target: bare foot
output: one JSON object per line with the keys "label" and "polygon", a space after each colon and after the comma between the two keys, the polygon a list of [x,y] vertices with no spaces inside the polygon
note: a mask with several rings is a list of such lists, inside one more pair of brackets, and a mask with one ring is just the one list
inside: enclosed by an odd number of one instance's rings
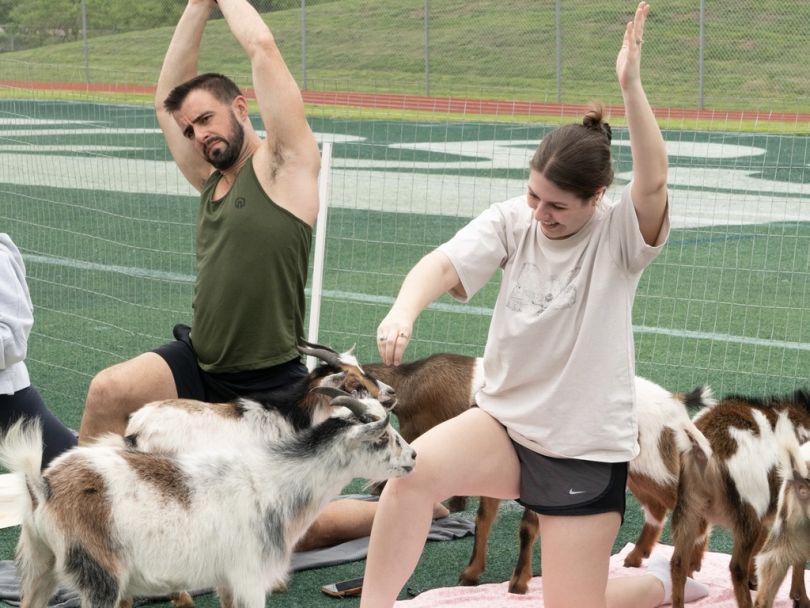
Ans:
{"label": "bare foot", "polygon": [[450,514],[450,512],[447,507],[446,507],[441,503],[436,503],[433,508],[433,519],[437,519],[441,518],[446,517]]}

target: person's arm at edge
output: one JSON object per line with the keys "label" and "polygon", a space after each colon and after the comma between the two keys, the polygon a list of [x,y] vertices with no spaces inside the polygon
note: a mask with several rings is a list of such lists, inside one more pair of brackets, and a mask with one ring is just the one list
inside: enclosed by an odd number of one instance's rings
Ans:
{"label": "person's arm at edge", "polygon": [[622,48],[617,59],[617,74],[622,91],[630,140],[633,165],[633,178],[631,193],[642,234],[646,243],[653,245],[658,237],[664,220],[667,202],[667,180],[668,164],[666,148],[661,132],[642,86],[640,74],[640,57],[642,45],[637,40],[643,41],[644,26],[649,9],[647,2],[640,2],[633,20],[626,25]]}
{"label": "person's arm at edge", "polygon": [[0,239],[0,284],[2,288],[0,292],[0,355],[0,370],[6,369],[12,365],[25,360],[27,353],[28,338],[33,324],[33,311],[27,298],[25,286],[21,285],[18,276],[13,267],[13,261],[11,256]]}
{"label": "person's arm at edge", "polygon": [[451,291],[463,297],[464,290],[456,269],[446,254],[437,249],[425,256],[413,267],[404,280],[397,297],[390,311],[379,325],[377,332],[379,351],[384,363],[398,365],[410,339],[415,320],[424,309],[441,295]]}
{"label": "person's arm at edge", "polygon": [[158,122],[164,134],[168,147],[180,170],[192,186],[200,192],[213,169],[209,163],[203,159],[186,138],[170,113],[166,111],[163,104],[172,89],[197,75],[198,56],[203,33],[211,11],[216,4],[211,0],[189,0],[187,5],[175,29],[162,66],[156,88],[154,104]]}

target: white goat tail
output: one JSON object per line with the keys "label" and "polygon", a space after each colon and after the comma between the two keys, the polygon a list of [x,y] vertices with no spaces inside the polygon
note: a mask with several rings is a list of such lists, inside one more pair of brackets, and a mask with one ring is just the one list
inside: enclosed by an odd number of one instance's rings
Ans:
{"label": "white goat tail", "polygon": [[[13,473],[18,473],[24,476],[29,496],[35,503],[44,499],[45,491],[41,471],[43,447],[41,425],[39,419],[27,419],[21,418],[9,428],[0,444],[0,464]],[[28,506],[24,513],[30,512],[32,503],[28,502]]]}

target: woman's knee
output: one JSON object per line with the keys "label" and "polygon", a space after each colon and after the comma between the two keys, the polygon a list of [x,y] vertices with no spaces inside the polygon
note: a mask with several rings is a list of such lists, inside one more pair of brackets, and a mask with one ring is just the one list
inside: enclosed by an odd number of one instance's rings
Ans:
{"label": "woman's knee", "polygon": [[419,501],[431,505],[447,498],[453,494],[443,492],[441,483],[436,484],[435,476],[421,474],[415,470],[413,472],[403,477],[390,479],[388,480],[381,496],[381,500],[391,500],[397,503],[404,501]]}

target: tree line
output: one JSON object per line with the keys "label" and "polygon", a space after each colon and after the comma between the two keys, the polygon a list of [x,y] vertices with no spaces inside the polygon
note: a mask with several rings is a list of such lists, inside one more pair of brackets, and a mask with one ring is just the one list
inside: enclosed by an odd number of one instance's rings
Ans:
{"label": "tree line", "polygon": [[[16,50],[51,43],[77,40],[83,38],[82,0],[0,0],[0,51]],[[87,32],[88,37],[174,25],[185,7],[187,0],[84,0]],[[261,12],[300,8],[303,0],[250,0],[254,7]],[[305,0],[307,6],[335,0]],[[14,44],[9,45],[9,38],[14,38]]]}

